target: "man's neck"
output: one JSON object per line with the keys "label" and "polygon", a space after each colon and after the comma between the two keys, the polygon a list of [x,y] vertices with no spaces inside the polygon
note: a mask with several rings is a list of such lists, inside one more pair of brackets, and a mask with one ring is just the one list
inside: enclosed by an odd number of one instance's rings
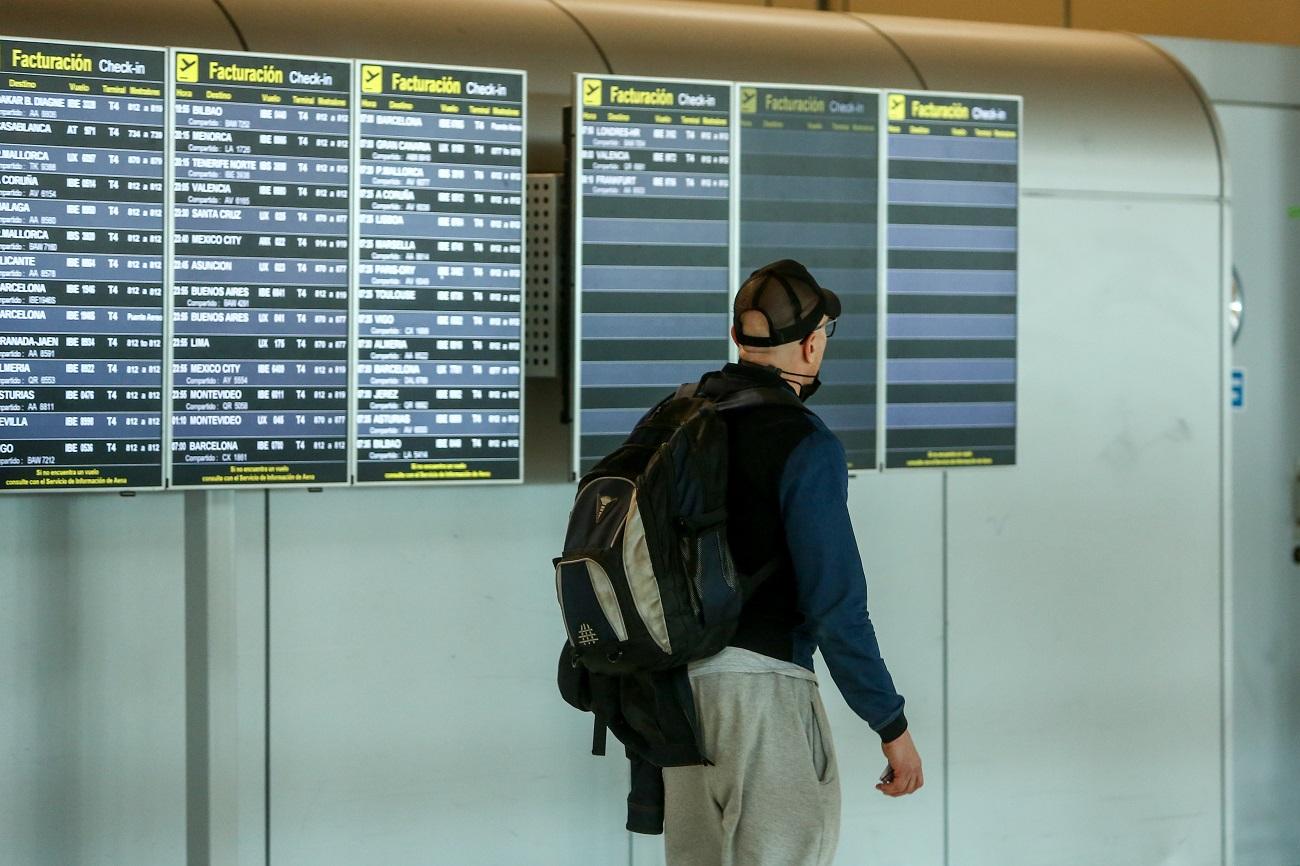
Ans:
{"label": "man's neck", "polygon": [[798,378],[794,377],[769,359],[760,359],[742,355],[739,359],[739,363],[777,372],[782,380],[792,388],[797,396],[802,394],[803,384]]}

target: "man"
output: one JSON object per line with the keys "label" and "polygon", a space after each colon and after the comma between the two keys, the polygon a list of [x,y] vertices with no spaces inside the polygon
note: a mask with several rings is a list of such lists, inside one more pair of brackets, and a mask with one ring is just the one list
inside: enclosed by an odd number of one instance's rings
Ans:
{"label": "man", "polygon": [[[746,604],[731,647],[688,668],[705,751],[713,765],[665,768],[665,842],[668,866],[824,866],[832,861],[839,835],[840,795],[834,748],[812,665],[812,651],[819,648],[847,704],[879,734],[892,776],[875,787],[894,798],[914,792],[923,784],[921,762],[906,726],[903,703],[882,660],[867,609],[865,579],[847,508],[847,464],[841,443],[816,416],[791,405],[771,404],[727,413],[730,453],[728,500],[729,541],[739,571],[751,574],[773,560],[781,562]],[[761,386],[788,388],[805,401],[819,386],[818,372],[842,305],[798,262],[782,259],[754,272],[740,288],[734,307],[732,337],[740,348],[740,361],[707,378],[713,394]]]}

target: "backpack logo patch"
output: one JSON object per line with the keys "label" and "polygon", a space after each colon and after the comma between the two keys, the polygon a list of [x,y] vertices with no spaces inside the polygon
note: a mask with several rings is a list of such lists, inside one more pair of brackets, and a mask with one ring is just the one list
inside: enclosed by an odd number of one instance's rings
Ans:
{"label": "backpack logo patch", "polygon": [[599,524],[603,517],[609,505],[615,501],[616,497],[605,495],[601,495],[598,499],[596,507],[595,518],[595,523]]}
{"label": "backpack logo patch", "polygon": [[598,637],[594,629],[587,623],[582,623],[578,630],[578,644],[581,646],[589,646],[598,642]]}

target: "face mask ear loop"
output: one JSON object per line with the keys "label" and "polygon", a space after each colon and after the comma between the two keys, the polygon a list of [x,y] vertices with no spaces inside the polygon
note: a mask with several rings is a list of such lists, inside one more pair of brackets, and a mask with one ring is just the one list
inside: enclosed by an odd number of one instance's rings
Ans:
{"label": "face mask ear loop", "polygon": [[798,398],[803,402],[807,402],[820,387],[821,381],[818,373],[810,374],[802,374],[784,370],[776,367],[771,367],[782,375],[796,377],[802,379],[811,379],[806,383],[800,383]]}

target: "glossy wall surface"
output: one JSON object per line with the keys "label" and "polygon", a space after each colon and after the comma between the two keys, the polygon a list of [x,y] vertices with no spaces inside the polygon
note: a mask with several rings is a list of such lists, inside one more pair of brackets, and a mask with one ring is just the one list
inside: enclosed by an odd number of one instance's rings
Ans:
{"label": "glossy wall surface", "polygon": [[182,496],[172,494],[133,497],[65,495],[0,499],[0,853],[0,862],[35,865],[140,863],[144,866],[173,866],[186,856],[186,771],[187,749],[184,568]]}
{"label": "glossy wall surface", "polygon": [[1295,499],[1300,473],[1300,207],[1300,168],[1295,144],[1300,138],[1300,47],[1248,46],[1192,40],[1163,39],[1155,41],[1185,64],[1203,84],[1221,121],[1232,184],[1233,259],[1246,293],[1246,312],[1241,333],[1231,352],[1232,366],[1245,372],[1244,407],[1232,413],[1233,513],[1232,670],[1234,845],[1238,866],[1300,863],[1300,740],[1300,632],[1300,563],[1293,552],[1300,543],[1300,500]]}
{"label": "glossy wall surface", "polygon": [[[1161,54],[1135,37],[691,4],[520,1],[224,3],[237,29],[209,2],[79,5],[10,0],[4,30],[27,35],[283,52],[527,68],[531,90],[530,170],[562,170],[561,112],[576,71],[1024,93],[1026,111],[1021,289],[1021,465],[1009,470],[855,476],[849,499],[869,577],[871,611],[927,766],[927,788],[908,800],[888,801],[870,788],[883,763],[877,740],[825,684],[846,787],[839,864],[1218,864],[1224,862],[1223,569],[1223,191],[1213,123],[1190,80]],[[589,756],[590,721],[561,704],[552,684],[560,637],[550,565],[572,496],[556,383],[529,381],[527,485],[510,489],[427,489],[0,498],[1,766],[21,773],[0,772],[0,849],[24,852],[23,863],[215,863],[331,866],[358,862],[553,865],[582,850],[588,863],[658,863],[658,840],[630,839],[622,828],[623,762]]]}
{"label": "glossy wall surface", "polygon": [[528,171],[551,172],[559,170],[563,159],[562,114],[572,91],[572,73],[579,70],[606,71],[599,50],[559,5],[535,0],[438,0],[434,3],[411,0],[377,0],[361,3],[350,0],[314,0],[308,3],[269,3],[258,0],[222,0],[238,24],[250,51],[372,58],[379,60],[527,69],[528,75]]}

